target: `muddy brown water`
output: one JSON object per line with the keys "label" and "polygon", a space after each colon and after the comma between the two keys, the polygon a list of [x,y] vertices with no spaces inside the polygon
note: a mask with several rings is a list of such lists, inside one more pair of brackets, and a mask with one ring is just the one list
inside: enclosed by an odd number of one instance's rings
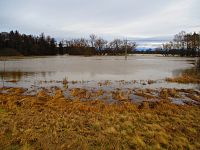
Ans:
{"label": "muddy brown water", "polygon": [[[96,87],[99,81],[104,81],[108,80],[112,82],[110,86],[104,88],[158,88],[162,87],[171,88],[199,88],[199,85],[195,84],[188,84],[166,83],[165,80],[166,77],[171,77],[176,76],[180,74],[182,70],[193,67],[194,58],[168,57],[159,56],[155,55],[137,55],[129,56],[127,61],[124,58],[124,56],[95,56],[91,57],[73,56],[69,56],[56,56],[34,57],[17,57],[7,58],[3,61],[4,57],[0,62],[0,69],[1,79],[0,86],[16,87],[22,87],[29,88],[32,86],[44,87],[51,86],[58,86],[62,87],[63,85],[61,81],[65,78],[69,81],[88,81],[86,82],[79,82],[76,84],[71,84],[68,86],[75,87],[89,87],[93,88]],[[147,80],[155,80],[156,82],[152,84],[147,84]],[[124,80],[128,82],[124,84],[119,83],[120,80]],[[136,81],[133,85],[131,81]],[[5,65],[5,73],[4,70],[4,63]]]}

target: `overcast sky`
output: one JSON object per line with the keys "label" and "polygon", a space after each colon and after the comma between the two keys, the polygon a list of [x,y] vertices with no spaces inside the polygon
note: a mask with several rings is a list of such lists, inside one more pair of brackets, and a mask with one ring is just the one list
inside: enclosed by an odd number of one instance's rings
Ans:
{"label": "overcast sky", "polygon": [[142,38],[159,37],[163,39],[167,38],[177,33],[182,30],[189,32],[196,31],[200,31],[200,0],[0,0],[0,31],[18,30],[22,33],[32,34],[37,35],[43,32],[46,34],[59,38],[63,38],[68,37],[72,38],[77,37],[86,37],[92,33],[108,38],[126,37],[131,38]]}

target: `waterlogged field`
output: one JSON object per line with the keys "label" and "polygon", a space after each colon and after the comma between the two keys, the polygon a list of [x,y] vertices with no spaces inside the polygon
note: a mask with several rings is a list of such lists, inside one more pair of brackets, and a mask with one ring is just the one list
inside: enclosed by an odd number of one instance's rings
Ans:
{"label": "waterlogged field", "polygon": [[[128,80],[126,81],[135,80],[157,80],[164,79],[167,77],[172,77],[178,75],[182,69],[184,69],[192,67],[192,62],[194,58],[167,57],[158,57],[151,55],[144,55],[146,56],[138,55],[133,56],[129,56],[127,62],[124,58],[124,56],[100,56],[88,57],[66,56],[35,57],[7,58],[5,64],[5,70],[6,74],[5,76],[6,80],[11,80],[13,79],[21,81],[20,87],[24,85],[22,81],[30,81],[48,80],[46,81],[55,80],[63,80],[66,76],[69,81],[75,80],[82,81],[82,80],[87,81],[95,80],[93,81],[106,80]],[[0,61],[0,69],[1,75],[4,70],[4,62]]]}
{"label": "waterlogged field", "polygon": [[[98,56],[90,57],[68,56],[38,57],[29,57],[9,58],[5,61],[0,61],[1,68],[0,72],[2,77],[1,86],[10,87],[21,87],[27,89],[24,95],[34,95],[43,89],[51,95],[57,89],[61,89],[65,97],[69,99],[77,99],[76,94],[70,94],[74,91],[80,93],[86,93],[86,95],[78,99],[83,100],[95,100],[99,99],[111,102],[115,102],[116,98],[112,93],[118,93],[122,99],[128,99],[136,102],[140,102],[147,99],[144,95],[145,91],[149,91],[150,97],[152,99],[158,96],[161,91],[162,93],[162,88],[179,89],[177,90],[186,89],[190,89],[199,90],[200,86],[197,82],[181,84],[174,82],[167,82],[166,79],[174,78],[180,75],[183,70],[194,67],[195,59],[193,58],[166,57],[151,55],[136,55],[128,57],[126,61],[123,56]],[[191,100],[186,97],[184,93],[181,93],[180,96],[172,100],[176,102],[180,101],[181,102]],[[1,92],[6,92],[6,90]]]}
{"label": "waterlogged field", "polygon": [[[136,87],[143,87],[144,83],[150,80],[157,81],[152,84],[152,88],[161,87],[180,87],[186,88],[197,87],[194,85],[176,85],[162,84],[165,80],[167,78],[178,76],[182,70],[193,67],[195,59],[193,58],[167,57],[148,55],[137,55],[133,56],[129,56],[127,62],[123,56],[100,56],[88,57],[66,56],[39,57],[30,57],[8,58],[4,61],[1,58],[0,64],[0,68],[1,80],[0,85],[3,86],[3,79],[5,81],[4,85],[13,87],[13,86],[29,88],[34,85],[44,86],[51,86],[52,84],[58,86],[63,86],[55,83],[58,81],[62,81],[65,79],[68,81],[84,81],[88,83],[82,86],[92,87],[96,87],[96,83],[100,81],[110,81],[117,86],[115,81],[125,80],[126,81],[136,81],[136,83],[142,83],[142,84],[135,84]],[[43,80],[48,84],[44,84]],[[43,84],[41,85],[41,81]]]}
{"label": "waterlogged field", "polygon": [[129,56],[126,62],[122,56],[106,56],[84,57],[67,56],[7,58],[6,61],[0,61],[1,68],[0,109],[0,148],[5,149],[200,149],[200,78],[198,70],[193,69],[195,62],[195,58],[166,57],[147,55],[137,55],[133,56]]}

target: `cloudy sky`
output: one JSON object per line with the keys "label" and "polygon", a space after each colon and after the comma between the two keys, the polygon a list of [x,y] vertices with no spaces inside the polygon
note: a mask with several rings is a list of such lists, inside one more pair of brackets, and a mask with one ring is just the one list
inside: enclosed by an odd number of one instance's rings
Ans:
{"label": "cloudy sky", "polygon": [[160,39],[165,40],[182,30],[189,32],[196,31],[200,31],[200,0],[0,0],[0,31],[18,30],[22,33],[32,34],[37,35],[43,32],[46,34],[53,36],[59,39],[68,37],[72,38],[77,37],[88,37],[89,34],[94,33],[105,38],[109,38],[126,37],[136,39],[144,39],[146,38],[155,40]]}

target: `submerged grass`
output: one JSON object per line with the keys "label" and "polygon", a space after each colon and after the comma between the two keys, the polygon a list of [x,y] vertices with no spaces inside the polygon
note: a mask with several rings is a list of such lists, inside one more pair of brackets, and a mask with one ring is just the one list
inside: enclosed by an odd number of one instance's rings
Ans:
{"label": "submerged grass", "polygon": [[166,78],[166,81],[170,82],[185,83],[193,83],[200,84],[200,69],[198,68],[194,68],[190,69],[186,69],[180,76],[172,78]]}
{"label": "submerged grass", "polygon": [[[200,149],[200,105],[176,105],[164,100],[157,102],[145,102],[139,105],[129,102],[128,100],[120,101],[120,104],[107,104],[101,101],[72,101],[63,97],[61,91],[56,91],[55,96],[46,95],[44,91],[35,96],[25,96],[17,93],[22,93],[23,90],[15,89],[6,94],[0,94],[0,147],[3,149]],[[84,95],[82,91],[78,90],[83,95]],[[176,95],[175,91],[171,92]]]}

